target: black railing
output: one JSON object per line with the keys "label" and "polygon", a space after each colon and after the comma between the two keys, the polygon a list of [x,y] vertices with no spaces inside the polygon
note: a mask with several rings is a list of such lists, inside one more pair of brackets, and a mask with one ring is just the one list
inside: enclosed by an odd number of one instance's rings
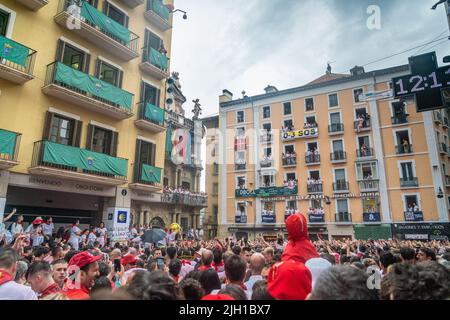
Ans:
{"label": "black railing", "polygon": [[14,132],[2,129],[0,129],[0,131],[3,131],[15,134],[16,135],[14,145],[13,152],[12,154],[6,153],[2,153],[0,150],[0,160],[11,161],[17,162],[19,147],[20,146],[21,134],[19,133]]}
{"label": "black railing", "polygon": [[335,123],[328,126],[328,132],[331,133],[343,132],[344,130],[344,124],[342,123]]}
{"label": "black railing", "polygon": [[263,159],[261,160],[260,161],[260,167],[263,168],[269,168],[273,167],[273,164],[274,160],[272,159]]}
{"label": "black railing", "polygon": [[242,164],[235,164],[235,170],[237,171],[242,170],[246,170],[246,164],[244,163]]}
{"label": "black railing", "polygon": [[260,136],[260,140],[263,144],[264,143],[272,142],[273,138],[273,136],[272,132],[268,132],[266,133],[262,133]]}
{"label": "black railing", "polygon": [[410,178],[400,178],[400,186],[403,187],[417,187],[418,185],[418,179],[417,177],[414,177]]}
{"label": "black railing", "polygon": [[[108,37],[137,54],[138,54],[139,50],[139,36],[129,30],[130,34],[130,40],[131,41],[127,42],[113,34],[92,23],[86,19],[82,18],[82,23],[85,23],[94,28]],[[71,10],[68,10],[69,6],[74,5],[82,6],[81,5],[82,0],[60,0],[57,16],[58,15],[63,12],[67,12],[67,13],[71,14]]]}
{"label": "black railing", "polygon": [[396,146],[396,153],[399,154],[408,154],[413,153],[413,146],[410,144],[406,145],[402,145]]}
{"label": "black railing", "polygon": [[440,146],[440,152],[443,153],[447,153],[447,151],[448,149],[446,144],[445,143],[441,143]]}
{"label": "black railing", "polygon": [[194,128],[194,123],[193,121],[189,119],[184,117],[184,116],[172,111],[166,110],[165,115],[166,113],[166,120],[172,124],[178,127],[183,127],[188,129],[192,131]]}
{"label": "black railing", "polygon": [[340,222],[352,222],[352,214],[347,212],[339,212],[335,214],[335,221],[339,223]]}
{"label": "black railing", "polygon": [[393,117],[391,117],[391,122],[393,125],[402,124],[408,123],[408,114],[400,114]]}
{"label": "black railing", "polygon": [[354,121],[354,129],[357,131],[366,129],[370,129],[371,128],[371,124],[370,119],[366,119],[361,122],[361,124],[360,126],[360,121]]}
{"label": "black railing", "polygon": [[147,103],[145,103],[141,102],[140,104],[139,102],[139,109],[138,120],[144,120],[160,126],[164,126],[165,125],[164,120],[165,117],[164,116],[162,121],[160,121],[147,117],[146,114],[146,107]]}
{"label": "black railing", "polygon": [[372,148],[367,148],[363,149],[360,149],[356,150],[357,158],[371,157],[374,156],[374,152]]}
{"label": "black railing", "polygon": [[346,152],[344,151],[335,151],[331,153],[330,154],[330,160],[333,161],[342,161],[347,159]]}
{"label": "black railing", "polygon": [[164,58],[161,56],[165,56],[167,59],[167,69],[162,68],[162,67],[157,65],[151,61],[150,57],[150,53],[151,49],[149,46],[148,48],[144,47],[143,49],[142,47],[142,62],[144,63],[146,62],[161,70],[162,71],[167,73],[168,72],[169,62],[170,58],[163,54],[159,52],[157,53],[160,55],[162,60]]}
{"label": "black railing", "polygon": [[25,64],[26,65],[19,64],[13,61],[11,61],[0,56],[0,64],[8,67],[15,70],[25,73],[29,75],[33,75],[34,68],[37,51],[27,47],[22,44],[15,41],[11,39],[7,39],[27,48],[29,51],[29,53],[26,59]]}
{"label": "black railing", "polygon": [[139,162],[138,159],[135,162],[133,174],[133,183],[146,185],[151,186],[162,189],[164,187],[162,182],[152,182],[146,181],[143,179],[142,178],[142,172],[143,166],[144,164]]}
{"label": "black railing", "polygon": [[179,193],[171,192],[173,193],[165,192],[164,192],[161,197],[161,202],[165,203],[176,204],[191,206],[206,207],[207,205],[207,196],[194,194],[187,194]]}
{"label": "black railing", "polygon": [[322,193],[323,191],[323,184],[321,183],[319,184],[307,184],[307,192],[310,193]]}
{"label": "black railing", "polygon": [[377,190],[379,187],[379,181],[377,180],[361,180],[363,181],[359,181],[359,186],[361,190],[362,191]]}
{"label": "black railing", "polygon": [[345,180],[338,180],[333,183],[333,190],[336,191],[348,191],[349,189],[349,182],[348,182]]}
{"label": "black railing", "polygon": [[285,166],[293,166],[297,165],[297,158],[295,157],[291,157],[293,156],[287,157],[285,156],[282,160],[282,165]]}
{"label": "black railing", "polygon": [[[125,106],[119,105],[113,102],[112,102],[88,92],[73,86],[68,85],[55,79],[56,74],[57,70],[58,61],[55,61],[47,66],[45,82],[44,86],[49,86],[47,85],[54,84],[64,88],[97,101],[127,112],[128,113],[133,113],[133,103],[134,95],[132,95],[131,107],[129,108]],[[119,90],[124,90],[118,87],[116,88]]]}
{"label": "black railing", "polygon": [[308,164],[313,164],[320,163],[320,155],[318,154],[313,154],[309,155],[305,155],[305,163]]}
{"label": "black railing", "polygon": [[[51,163],[44,161],[44,152],[45,140],[41,140],[34,143],[33,153],[32,158],[31,166],[32,168],[41,166],[61,170],[74,172],[88,174],[102,177],[109,178],[126,181],[127,176],[121,176],[108,173],[90,170],[59,164]],[[123,159],[128,162],[128,160],[120,157],[116,157],[114,158]],[[65,146],[71,148],[76,148],[71,146]]]}

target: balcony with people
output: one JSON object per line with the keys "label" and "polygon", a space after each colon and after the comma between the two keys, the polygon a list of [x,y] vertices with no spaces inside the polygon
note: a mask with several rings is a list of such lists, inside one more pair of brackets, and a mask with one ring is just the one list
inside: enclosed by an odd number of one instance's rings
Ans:
{"label": "balcony with people", "polygon": [[282,156],[282,163],[283,167],[296,167],[297,163],[297,154],[293,151],[286,150],[285,154],[283,151]]}
{"label": "balcony with people", "polygon": [[320,177],[316,176],[312,176],[307,178],[307,190],[308,194],[312,194],[323,193],[323,181]]}
{"label": "balcony with people", "polygon": [[404,210],[404,215],[405,221],[412,222],[417,222],[424,221],[424,217],[423,212],[417,204],[417,198],[414,196],[406,196],[407,200],[406,198],[407,204],[406,202],[407,208],[405,212]]}
{"label": "balcony with people", "polygon": [[409,114],[406,113],[406,104],[401,101],[399,102],[392,103],[392,110],[393,116],[391,117],[391,121],[392,125],[400,125],[407,124],[408,120]]}
{"label": "balcony with people", "polygon": [[141,70],[147,73],[155,78],[159,80],[163,80],[169,78],[169,59],[167,55],[167,50],[166,50],[162,41],[160,41],[160,47],[153,47],[148,45],[142,49],[142,61],[139,66]]}
{"label": "balcony with people", "polygon": [[320,164],[321,160],[320,158],[320,154],[317,147],[317,143],[309,145],[305,155],[305,161],[306,165],[315,165]]}
{"label": "balcony with people", "polygon": [[365,112],[365,108],[364,111],[358,112],[358,110],[357,109],[356,119],[354,122],[354,130],[358,133],[365,131],[371,130],[371,126],[370,115]]}
{"label": "balcony with people", "polygon": [[358,160],[363,159],[370,158],[375,156],[373,148],[370,147],[370,140],[368,136],[364,136],[362,137],[358,137],[358,145],[359,147],[356,151],[356,155]]}
{"label": "balcony with people", "polygon": [[0,78],[1,78],[16,84],[22,84],[35,78],[33,74],[37,52],[34,50],[20,43],[5,37],[0,34],[0,47],[2,50],[0,53]]}
{"label": "balcony with people", "polygon": [[308,210],[309,225],[310,224],[324,224],[325,222],[325,212],[323,208],[322,207],[318,207],[316,208],[310,207]]}
{"label": "balcony with people", "polygon": [[176,187],[164,187],[163,193],[160,200],[164,203],[179,205],[184,205],[194,207],[207,207],[207,203],[208,197],[206,193],[202,192],[193,192],[189,190],[182,187],[174,188]]}
{"label": "balcony with people", "polygon": [[164,32],[172,28],[172,25],[170,17],[171,15],[171,9],[164,4],[162,0],[147,0],[147,4],[144,16],[148,21],[160,30]]}
{"label": "balcony with people", "polygon": [[396,134],[397,143],[396,147],[396,151],[397,155],[401,155],[414,153],[413,152],[413,147],[410,141],[409,132],[410,131],[405,130],[403,131],[397,131]]}

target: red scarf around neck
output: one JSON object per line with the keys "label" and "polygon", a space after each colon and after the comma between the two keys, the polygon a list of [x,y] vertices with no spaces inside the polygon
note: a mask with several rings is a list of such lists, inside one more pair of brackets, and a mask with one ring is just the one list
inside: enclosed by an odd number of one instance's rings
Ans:
{"label": "red scarf around neck", "polygon": [[0,285],[4,285],[3,284],[13,280],[13,278],[11,274],[7,271],[3,269],[0,269]]}

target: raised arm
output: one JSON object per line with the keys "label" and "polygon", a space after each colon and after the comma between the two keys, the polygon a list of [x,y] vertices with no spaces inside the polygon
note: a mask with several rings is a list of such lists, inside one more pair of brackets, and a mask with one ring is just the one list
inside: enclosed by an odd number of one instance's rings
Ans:
{"label": "raised arm", "polygon": [[17,210],[15,207],[12,212],[7,215],[7,216],[3,218],[3,222],[5,222],[9,220],[17,211]]}

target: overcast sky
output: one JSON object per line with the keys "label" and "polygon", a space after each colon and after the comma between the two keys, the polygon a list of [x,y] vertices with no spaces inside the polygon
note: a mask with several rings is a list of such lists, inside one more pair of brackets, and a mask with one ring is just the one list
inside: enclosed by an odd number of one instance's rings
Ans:
{"label": "overcast sky", "polygon": [[[333,73],[348,73],[353,66],[365,64],[446,36],[450,34],[443,6],[434,11],[429,8],[438,0],[175,0],[176,8],[187,11],[188,19],[183,21],[182,14],[176,13],[174,20],[171,70],[179,72],[183,93],[188,98],[185,108],[187,115],[191,117],[192,100],[199,97],[203,110],[202,117],[218,113],[218,97],[224,88],[230,90],[236,98],[240,98],[244,89],[249,96],[264,93],[263,89],[270,84],[281,90],[306,84],[325,73],[327,61],[332,62]],[[450,41],[443,40],[367,66],[366,71],[408,63],[409,56],[436,50],[439,60],[450,52]],[[367,23],[369,16],[367,10],[370,5],[377,5],[380,9],[381,30],[368,30]],[[201,156],[205,159],[206,149],[203,143]],[[204,191],[205,176],[203,172],[201,186]]]}
{"label": "overcast sky", "polygon": [[[235,98],[241,98],[243,89],[250,95],[261,94],[268,84],[274,85],[280,90],[305,84],[325,73],[327,60],[332,62],[333,72],[346,72],[355,65],[363,65],[376,59],[385,57],[450,34],[443,6],[434,11],[429,9],[438,0],[175,0],[176,8],[188,11],[188,20],[182,20],[182,14],[176,13],[174,21],[172,52],[172,71],[179,71],[183,92],[189,100],[184,107],[190,116],[193,98],[199,98],[203,108],[203,116],[218,113],[218,97],[225,88],[233,92]],[[416,54],[420,50],[414,50],[403,54],[365,67],[366,71],[406,63],[409,56]],[[381,10],[381,30],[371,30],[367,29],[367,9],[369,5],[378,5]],[[433,43],[421,51],[436,50],[440,60],[446,53],[450,54],[450,41]]]}

